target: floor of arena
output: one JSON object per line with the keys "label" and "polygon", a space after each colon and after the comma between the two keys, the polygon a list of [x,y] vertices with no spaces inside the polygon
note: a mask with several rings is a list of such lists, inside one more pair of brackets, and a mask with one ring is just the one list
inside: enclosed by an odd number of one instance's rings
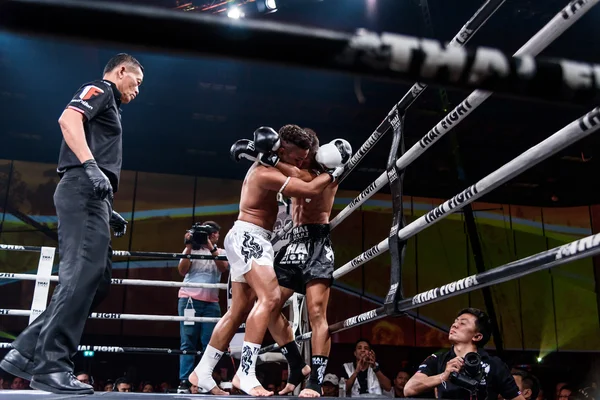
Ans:
{"label": "floor of arena", "polygon": [[[248,399],[249,396],[242,395],[230,396],[218,396],[195,394],[157,393],[137,393],[115,392],[97,392],[91,395],[76,395],[56,394],[35,390],[0,390],[0,398],[11,400],[28,400],[38,398],[42,398],[46,400],[54,400],[72,398],[94,397],[109,400],[120,399],[118,400],[159,398],[192,399],[200,397],[209,397],[215,400],[225,400],[235,398]],[[300,397],[290,396],[273,396],[270,398],[293,400],[298,400]],[[369,397],[361,396],[362,399],[376,398],[381,399],[377,396]]]}

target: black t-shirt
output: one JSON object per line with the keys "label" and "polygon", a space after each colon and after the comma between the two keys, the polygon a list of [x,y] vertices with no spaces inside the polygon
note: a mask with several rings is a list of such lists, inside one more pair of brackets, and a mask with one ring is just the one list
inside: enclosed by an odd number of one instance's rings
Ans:
{"label": "black t-shirt", "polygon": [[[484,349],[478,349],[478,352],[481,357],[481,366],[484,373],[479,383],[477,394],[477,400],[497,400],[499,394],[505,399],[512,399],[516,397],[520,394],[519,390],[507,366],[502,360],[494,356],[490,356]],[[439,355],[432,354],[419,366],[418,371],[428,376],[433,376],[443,373],[446,367],[447,362],[456,357],[453,349]],[[455,385],[448,380],[443,386],[441,383],[437,387],[438,394],[437,398],[444,399],[470,399],[470,393],[465,389]]]}
{"label": "black t-shirt", "polygon": [[[113,188],[113,192],[117,193],[122,161],[122,135],[121,116],[119,107],[121,103],[121,94],[112,82],[105,80],[99,80],[87,83],[80,87],[66,107],[79,112],[85,116],[84,123],[84,128],[87,144],[100,169],[107,175]],[[57,172],[62,173],[70,168],[81,166],[81,163],[63,139],[60,151]]]}
{"label": "black t-shirt", "polygon": [[[360,394],[364,394],[369,393],[368,379],[368,369],[364,370],[366,371],[361,371],[357,374],[356,379],[358,381],[359,385],[359,392]],[[339,376],[344,376],[345,380],[349,379],[349,377],[347,373],[345,368],[343,368],[343,373]],[[357,364],[356,361],[353,362],[355,370],[357,365]]]}

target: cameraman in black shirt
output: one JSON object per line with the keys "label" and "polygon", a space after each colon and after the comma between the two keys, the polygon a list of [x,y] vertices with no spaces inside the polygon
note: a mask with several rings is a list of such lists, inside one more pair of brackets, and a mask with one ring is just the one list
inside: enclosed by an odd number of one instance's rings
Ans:
{"label": "cameraman in black shirt", "polygon": [[491,400],[497,400],[499,394],[506,400],[525,400],[521,394],[507,366],[497,357],[491,356],[482,348],[488,341],[491,335],[491,323],[489,317],[479,309],[473,308],[468,308],[460,311],[449,332],[449,340],[452,345],[450,350],[439,355],[434,354],[430,356],[419,366],[418,370],[405,386],[404,393],[406,397],[414,397],[422,393],[436,389],[438,399]]}
{"label": "cameraman in black shirt", "polygon": [[73,373],[73,357],[77,351],[88,315],[108,294],[112,269],[110,227],[116,236],[124,236],[127,222],[112,209],[113,195],[118,189],[122,159],[122,133],[120,105],[129,103],[137,97],[143,78],[143,66],[129,54],[120,54],[110,59],[105,68],[103,78],[82,85],[69,102],[58,121],[63,135],[57,170],[61,178],[53,196],[58,219],[59,275],[59,283],[46,310],[27,327],[12,344],[13,348],[0,363],[0,367],[9,373],[30,381],[31,388],[62,394],[93,394],[93,387],[77,380]]}

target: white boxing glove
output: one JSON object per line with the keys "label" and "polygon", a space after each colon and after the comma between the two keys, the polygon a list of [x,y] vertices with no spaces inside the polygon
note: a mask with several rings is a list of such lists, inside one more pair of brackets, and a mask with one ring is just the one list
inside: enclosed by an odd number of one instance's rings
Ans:
{"label": "white boxing glove", "polygon": [[326,170],[333,169],[343,166],[349,161],[352,155],[352,148],[348,141],[341,139],[334,139],[334,140],[320,147],[315,156],[316,161],[326,169]]}

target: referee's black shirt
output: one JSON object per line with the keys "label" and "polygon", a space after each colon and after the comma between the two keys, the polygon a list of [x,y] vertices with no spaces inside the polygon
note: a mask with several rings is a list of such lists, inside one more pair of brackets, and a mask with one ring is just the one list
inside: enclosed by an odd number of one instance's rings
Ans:
{"label": "referee's black shirt", "polygon": [[[121,94],[113,82],[105,80],[99,80],[87,83],[80,87],[66,107],[79,112],[85,116],[84,123],[84,128],[87,144],[100,169],[106,174],[111,183],[114,193],[118,192],[118,187],[122,162],[122,131],[120,107],[121,101]],[[62,173],[73,167],[78,167],[82,164],[63,139],[60,151],[57,172]]]}
{"label": "referee's black shirt", "polygon": [[[507,366],[500,358],[489,355],[484,349],[478,349],[478,353],[481,357],[481,365],[484,372],[483,376],[479,383],[477,394],[477,400],[497,400],[499,394],[505,399],[513,399],[520,395],[519,390],[511,373]],[[423,361],[417,371],[428,376],[432,376],[440,374],[444,372],[448,362],[456,357],[453,347],[448,351],[438,355],[433,354]],[[437,386],[437,399],[459,399],[470,400],[470,393],[466,390],[448,381]]]}

